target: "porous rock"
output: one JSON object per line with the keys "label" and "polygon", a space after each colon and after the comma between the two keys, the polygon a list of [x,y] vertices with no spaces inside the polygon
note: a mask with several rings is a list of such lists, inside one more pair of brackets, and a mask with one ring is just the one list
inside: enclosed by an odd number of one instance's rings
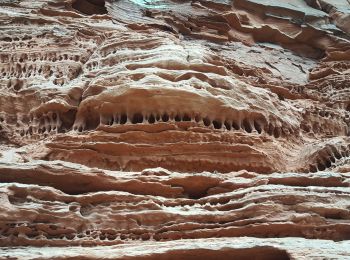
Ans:
{"label": "porous rock", "polygon": [[350,259],[350,85],[350,4],[348,0],[233,0],[117,0],[0,0],[0,259],[289,259]]}

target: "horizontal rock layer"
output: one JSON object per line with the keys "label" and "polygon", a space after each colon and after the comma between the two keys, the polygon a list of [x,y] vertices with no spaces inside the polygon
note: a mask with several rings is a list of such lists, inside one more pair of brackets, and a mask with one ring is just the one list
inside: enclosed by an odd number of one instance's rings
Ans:
{"label": "horizontal rock layer", "polygon": [[253,0],[146,1],[140,0],[65,0],[15,1],[3,0],[0,4],[0,208],[0,259],[99,259],[230,259],[234,256],[240,259],[349,259],[348,241],[350,237],[350,87],[350,5],[348,1],[310,0],[257,1]]}

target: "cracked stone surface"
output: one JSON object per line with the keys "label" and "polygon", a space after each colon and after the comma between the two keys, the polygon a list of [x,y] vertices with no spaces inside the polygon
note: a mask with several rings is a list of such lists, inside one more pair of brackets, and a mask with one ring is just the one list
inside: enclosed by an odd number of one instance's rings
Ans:
{"label": "cracked stone surface", "polygon": [[350,2],[346,0],[182,0],[0,0],[0,259],[254,259],[350,259]]}

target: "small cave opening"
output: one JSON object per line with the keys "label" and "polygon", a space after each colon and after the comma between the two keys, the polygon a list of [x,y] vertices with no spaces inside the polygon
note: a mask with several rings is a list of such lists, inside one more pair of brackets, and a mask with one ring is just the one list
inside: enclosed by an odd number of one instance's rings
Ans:
{"label": "small cave opening", "polygon": [[97,128],[100,122],[100,120],[99,116],[93,115],[95,116],[90,115],[92,116],[86,117],[86,123],[85,130],[92,130]]}
{"label": "small cave opening", "polygon": [[154,124],[156,120],[155,119],[155,118],[153,114],[151,114],[148,119],[148,121],[150,124]]}
{"label": "small cave opening", "polygon": [[254,121],[254,127],[257,131],[260,135],[262,132],[262,128],[260,124],[256,121]]}
{"label": "small cave opening", "polygon": [[281,135],[280,130],[277,128],[274,129],[274,134],[273,134],[275,138],[279,138]]}
{"label": "small cave opening", "polygon": [[230,123],[226,121],[225,122],[224,124],[227,130],[231,130],[231,128],[232,128]]}
{"label": "small cave opening", "polygon": [[240,128],[240,127],[236,122],[232,122],[232,126],[235,130],[239,130]]}
{"label": "small cave opening", "polygon": [[106,14],[108,13],[105,4],[105,0],[77,0],[73,2],[72,7],[77,11],[86,15]]}
{"label": "small cave opening", "polygon": [[246,132],[251,133],[252,132],[252,128],[248,120],[246,119],[244,119],[243,122],[243,128]]}
{"label": "small cave opening", "polygon": [[206,117],[207,118],[203,118],[203,122],[205,126],[210,126],[211,124],[211,123],[210,119]]}
{"label": "small cave opening", "polygon": [[122,114],[120,120],[120,124],[122,124],[122,125],[127,123],[127,121],[128,119],[126,114]]}
{"label": "small cave opening", "polygon": [[309,167],[309,171],[312,173],[314,173],[318,171],[317,167],[314,165],[310,165]]}
{"label": "small cave opening", "polygon": [[[61,126],[58,130],[59,133],[63,133],[63,132],[71,130],[75,121],[76,117],[76,113],[77,113],[76,109],[71,109],[66,112],[62,113],[59,114],[60,120],[62,121],[62,125]],[[41,124],[44,125],[46,121],[42,121]],[[44,118],[42,116],[40,120],[44,120]]]}
{"label": "small cave opening", "polygon": [[214,128],[217,129],[221,129],[222,125],[222,123],[218,120],[214,120],[213,123]]}
{"label": "small cave opening", "polygon": [[318,162],[317,167],[319,171],[324,171],[326,168],[327,167],[320,162]]}
{"label": "small cave opening", "polygon": [[138,113],[134,114],[134,115],[132,119],[132,123],[135,124],[143,123],[143,119],[144,119],[142,114],[141,113]]}
{"label": "small cave opening", "polygon": [[168,122],[169,120],[169,115],[165,113],[164,115],[163,113],[162,120],[164,122]]}
{"label": "small cave opening", "polygon": [[189,115],[185,114],[184,113],[182,120],[185,121],[191,121],[191,117]]}
{"label": "small cave opening", "polygon": [[332,163],[330,159],[328,158],[329,159],[325,160],[325,164],[326,168],[330,168],[332,165]]}
{"label": "small cave opening", "polygon": [[200,190],[188,191],[187,190],[187,195],[189,199],[193,199],[195,200],[203,198],[209,195],[207,193],[208,188],[207,188],[203,190],[198,189]]}

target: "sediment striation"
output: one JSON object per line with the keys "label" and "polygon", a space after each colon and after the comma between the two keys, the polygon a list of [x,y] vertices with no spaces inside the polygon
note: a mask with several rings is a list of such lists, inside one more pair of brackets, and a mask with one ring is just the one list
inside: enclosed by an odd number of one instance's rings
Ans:
{"label": "sediment striation", "polygon": [[280,1],[258,0],[117,0],[0,0],[0,259],[290,259],[350,259],[350,3],[346,0],[286,0]]}

